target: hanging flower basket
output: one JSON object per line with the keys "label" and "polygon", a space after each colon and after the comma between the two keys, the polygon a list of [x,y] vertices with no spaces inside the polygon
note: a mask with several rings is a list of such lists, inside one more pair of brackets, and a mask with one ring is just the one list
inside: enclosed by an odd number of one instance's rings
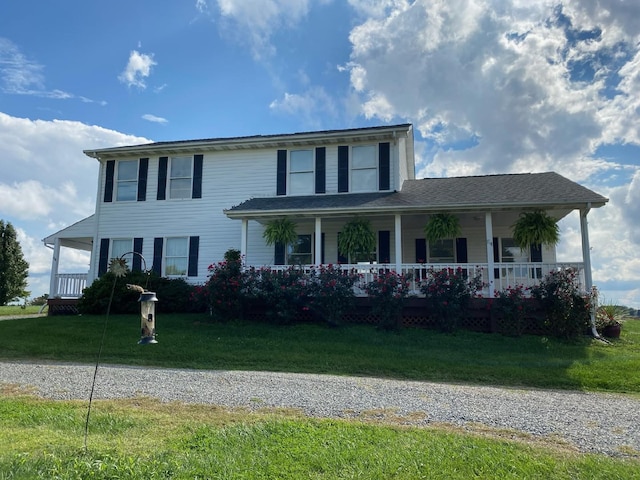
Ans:
{"label": "hanging flower basket", "polygon": [[287,218],[278,218],[280,219],[275,219],[268,222],[263,233],[263,237],[267,245],[273,245],[277,243],[280,243],[285,245],[295,243],[298,238],[296,231],[296,226],[294,222]]}
{"label": "hanging flower basket", "polygon": [[455,238],[459,235],[461,230],[458,217],[449,213],[441,213],[437,214],[433,214],[425,226],[424,231],[426,238],[429,242],[435,242],[442,239],[449,238]]}
{"label": "hanging flower basket", "polygon": [[529,248],[530,245],[541,245],[555,246],[559,241],[560,236],[558,222],[542,210],[536,210],[531,212],[523,212],[518,220],[513,226],[513,238],[516,244],[522,249]]}
{"label": "hanging flower basket", "polygon": [[338,248],[341,254],[349,258],[353,258],[360,254],[368,253],[374,251],[376,244],[376,237],[369,220],[357,218],[345,224],[338,238]]}

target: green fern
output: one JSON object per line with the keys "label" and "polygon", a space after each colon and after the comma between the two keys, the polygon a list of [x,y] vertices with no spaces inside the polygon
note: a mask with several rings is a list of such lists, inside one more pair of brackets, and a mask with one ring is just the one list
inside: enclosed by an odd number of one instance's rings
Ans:
{"label": "green fern", "polygon": [[449,238],[456,238],[460,233],[461,229],[459,223],[458,217],[452,214],[446,213],[438,213],[431,216],[424,228],[424,232],[426,237],[429,242],[435,242],[442,239]]}
{"label": "green fern", "polygon": [[513,238],[515,242],[519,247],[524,249],[529,247],[529,245],[536,245],[540,244],[552,246],[556,245],[559,241],[560,237],[559,228],[557,221],[542,210],[537,210],[530,212],[522,212],[517,222],[512,226],[513,230]]}
{"label": "green fern", "polygon": [[297,241],[298,237],[295,223],[291,220],[287,218],[278,218],[280,219],[275,219],[268,222],[263,233],[263,237],[267,245],[273,245],[277,243],[287,244],[291,244]]}
{"label": "green fern", "polygon": [[376,236],[372,229],[370,221],[365,219],[356,218],[346,224],[343,228],[338,238],[338,248],[342,255],[349,257],[354,257],[358,254],[371,252],[375,250],[376,242]]}

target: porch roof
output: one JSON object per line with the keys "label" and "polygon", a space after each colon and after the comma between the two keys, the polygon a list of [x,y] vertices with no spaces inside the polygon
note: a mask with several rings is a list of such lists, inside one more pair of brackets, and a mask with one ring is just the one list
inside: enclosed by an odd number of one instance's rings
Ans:
{"label": "porch roof", "polygon": [[385,192],[295,196],[283,196],[251,199],[224,211],[229,218],[253,218],[277,215],[310,214],[336,215],[362,213],[414,212],[493,210],[523,208],[537,208],[571,210],[578,208],[603,206],[608,199],[554,172],[510,174],[442,178],[429,178],[405,181],[400,192]]}

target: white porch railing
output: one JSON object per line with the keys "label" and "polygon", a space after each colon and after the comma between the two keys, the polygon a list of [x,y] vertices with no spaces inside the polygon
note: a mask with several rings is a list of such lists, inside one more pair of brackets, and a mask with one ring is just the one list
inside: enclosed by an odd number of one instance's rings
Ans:
{"label": "white porch railing", "polygon": [[82,296],[82,291],[87,285],[88,274],[76,273],[69,273],[65,274],[58,274],[55,276],[54,291],[49,293],[49,298],[78,298]]}
{"label": "white porch railing", "polygon": [[[585,290],[584,264],[580,262],[564,263],[548,263],[533,262],[529,263],[495,263],[492,274],[490,276],[488,264],[453,263],[449,264],[425,264],[421,263],[409,264],[402,264],[402,273],[410,276],[410,291],[416,295],[420,295],[420,282],[426,278],[430,269],[439,270],[450,268],[454,270],[461,269],[466,278],[472,278],[479,275],[484,287],[481,294],[486,297],[490,294],[490,280],[493,279],[493,291],[500,291],[519,285],[529,288],[539,284],[546,275],[553,271],[558,271],[570,268],[576,271],[576,277],[579,289]],[[340,264],[341,270],[353,270],[362,276],[357,286],[358,293],[363,292],[364,285],[373,280],[375,275],[384,271],[396,271],[396,264]],[[291,267],[280,265],[267,267],[273,271],[284,270]],[[304,265],[299,267],[307,272],[312,270],[314,266]]]}

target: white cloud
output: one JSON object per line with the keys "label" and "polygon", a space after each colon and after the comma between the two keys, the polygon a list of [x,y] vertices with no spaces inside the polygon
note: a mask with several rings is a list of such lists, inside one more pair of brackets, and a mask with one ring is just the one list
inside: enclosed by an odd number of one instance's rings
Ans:
{"label": "white cloud", "polygon": [[[98,162],[82,153],[84,149],[148,143],[148,139],[133,136],[96,126],[87,125],[80,122],[56,120],[48,121],[17,118],[0,112],[0,199],[0,218],[10,222],[20,234],[20,242],[26,259],[30,265],[29,288],[34,296],[48,292],[48,275],[51,264],[51,252],[40,242],[45,237],[92,214],[95,208],[98,168]],[[83,255],[77,258],[73,252],[65,256],[65,267],[76,261],[81,262],[85,272],[88,261]]]}
{"label": "white cloud", "polygon": [[282,99],[272,101],[269,108],[275,112],[298,116],[304,119],[305,124],[318,128],[329,119],[337,117],[337,109],[333,100],[322,87],[313,87],[301,94],[285,93]]}
{"label": "white cloud", "polygon": [[119,75],[118,79],[129,87],[135,86],[142,89],[146,88],[145,79],[150,75],[152,67],[158,64],[153,59],[153,54],[150,55],[141,53],[134,49],[130,54],[129,59],[124,71]]}
{"label": "white cloud", "polygon": [[[226,34],[235,40],[248,45],[255,59],[265,59],[275,54],[276,49],[271,40],[272,35],[280,29],[295,27],[300,21],[306,17],[313,2],[309,0],[254,0],[250,2],[243,0],[216,0],[218,11],[223,21],[222,26]],[[208,4],[202,0],[197,0],[196,7],[201,13],[208,13]],[[317,3],[328,3],[328,0],[322,0]]]}
{"label": "white cloud", "polygon": [[150,114],[145,114],[141,117],[145,120],[155,123],[165,124],[169,122],[166,118],[160,117]]}

